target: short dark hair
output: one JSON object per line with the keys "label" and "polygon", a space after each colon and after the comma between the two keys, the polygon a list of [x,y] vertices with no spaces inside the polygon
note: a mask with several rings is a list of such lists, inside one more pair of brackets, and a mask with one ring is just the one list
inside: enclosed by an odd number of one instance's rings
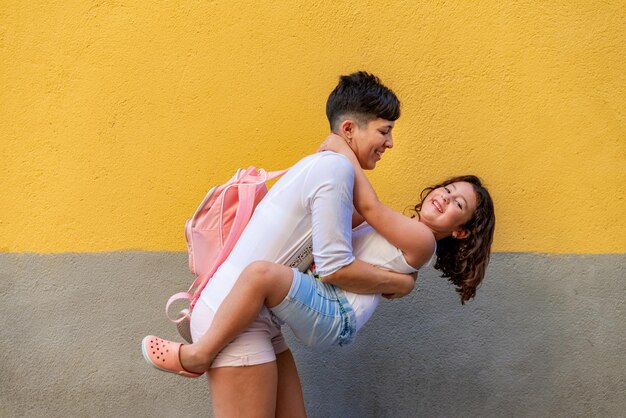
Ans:
{"label": "short dark hair", "polygon": [[327,117],[330,124],[331,131],[336,132],[339,123],[347,116],[352,116],[359,125],[365,124],[372,120],[379,118],[394,121],[400,117],[400,101],[392,90],[383,85],[379,78],[372,74],[362,71],[347,75],[341,76],[338,84],[328,97],[326,108]]}

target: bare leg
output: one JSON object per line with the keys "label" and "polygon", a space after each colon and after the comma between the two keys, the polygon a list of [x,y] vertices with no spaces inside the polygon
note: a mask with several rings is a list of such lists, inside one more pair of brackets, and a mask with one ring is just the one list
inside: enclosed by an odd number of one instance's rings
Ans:
{"label": "bare leg", "polygon": [[183,345],[180,350],[180,357],[181,363],[186,370],[194,372],[203,372],[208,370],[213,360],[222,349],[248,327],[258,315],[263,306],[273,307],[279,304],[287,296],[293,280],[293,271],[286,266],[264,261],[258,261],[251,264],[243,271],[233,288],[216,313],[212,323],[207,332],[196,342],[190,345]]}
{"label": "bare leg", "polygon": [[288,350],[277,355],[278,381],[276,407],[276,418],[306,418],[306,414],[300,380],[298,374],[294,359],[290,350]]}
{"label": "bare leg", "polygon": [[213,409],[216,418],[244,417],[261,418],[274,418],[276,407],[276,395],[278,375],[276,361],[259,365],[243,367],[227,367],[213,368],[208,371]]}

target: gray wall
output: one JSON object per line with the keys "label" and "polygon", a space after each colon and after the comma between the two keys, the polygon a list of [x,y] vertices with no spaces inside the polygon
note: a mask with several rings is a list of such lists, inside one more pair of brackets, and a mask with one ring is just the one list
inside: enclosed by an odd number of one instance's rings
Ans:
{"label": "gray wall", "polygon": [[[401,300],[384,302],[352,346],[319,352],[303,348],[286,331],[300,370],[310,417],[460,417],[517,416],[521,417],[626,416],[626,366],[626,322],[624,318],[626,254],[573,256],[494,253],[488,274],[476,300],[461,308],[451,288],[430,269],[421,274],[416,292]],[[186,253],[115,252],[94,254],[0,254],[0,314],[4,321],[0,336],[0,417],[26,416],[135,417],[197,417],[209,415],[210,401],[206,379],[186,379],[156,371],[143,362],[139,341],[148,332],[172,339],[178,334],[163,315],[164,302],[171,294],[184,288],[193,279],[186,269]]]}

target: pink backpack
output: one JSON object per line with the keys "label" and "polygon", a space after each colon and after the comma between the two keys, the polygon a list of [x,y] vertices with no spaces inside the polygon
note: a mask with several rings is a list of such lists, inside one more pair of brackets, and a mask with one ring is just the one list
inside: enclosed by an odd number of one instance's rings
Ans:
{"label": "pink backpack", "polygon": [[[240,169],[227,183],[212,187],[192,217],[186,221],[185,228],[189,259],[189,270],[198,276],[188,290],[171,296],[166,305],[166,314],[177,326],[179,332],[186,341],[191,342],[190,327],[190,315],[203,289],[219,267],[229,255],[251,217],[255,207],[268,191],[266,183],[284,174],[287,170],[271,172],[251,167],[246,170]],[[189,307],[180,311],[174,320],[169,315],[170,305],[174,302],[183,299],[189,300]]]}

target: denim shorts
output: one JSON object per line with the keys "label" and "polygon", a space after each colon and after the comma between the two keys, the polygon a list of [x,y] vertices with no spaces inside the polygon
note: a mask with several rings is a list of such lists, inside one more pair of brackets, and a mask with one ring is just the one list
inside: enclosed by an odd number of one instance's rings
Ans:
{"label": "denim shorts", "polygon": [[354,311],[345,296],[342,290],[333,285],[325,283],[312,276],[293,269],[294,273],[292,285],[286,298],[278,305],[272,308],[271,312],[278,322],[286,324],[291,328],[294,334],[303,344],[313,347],[324,347],[348,345],[352,342],[356,333],[356,323]]}

